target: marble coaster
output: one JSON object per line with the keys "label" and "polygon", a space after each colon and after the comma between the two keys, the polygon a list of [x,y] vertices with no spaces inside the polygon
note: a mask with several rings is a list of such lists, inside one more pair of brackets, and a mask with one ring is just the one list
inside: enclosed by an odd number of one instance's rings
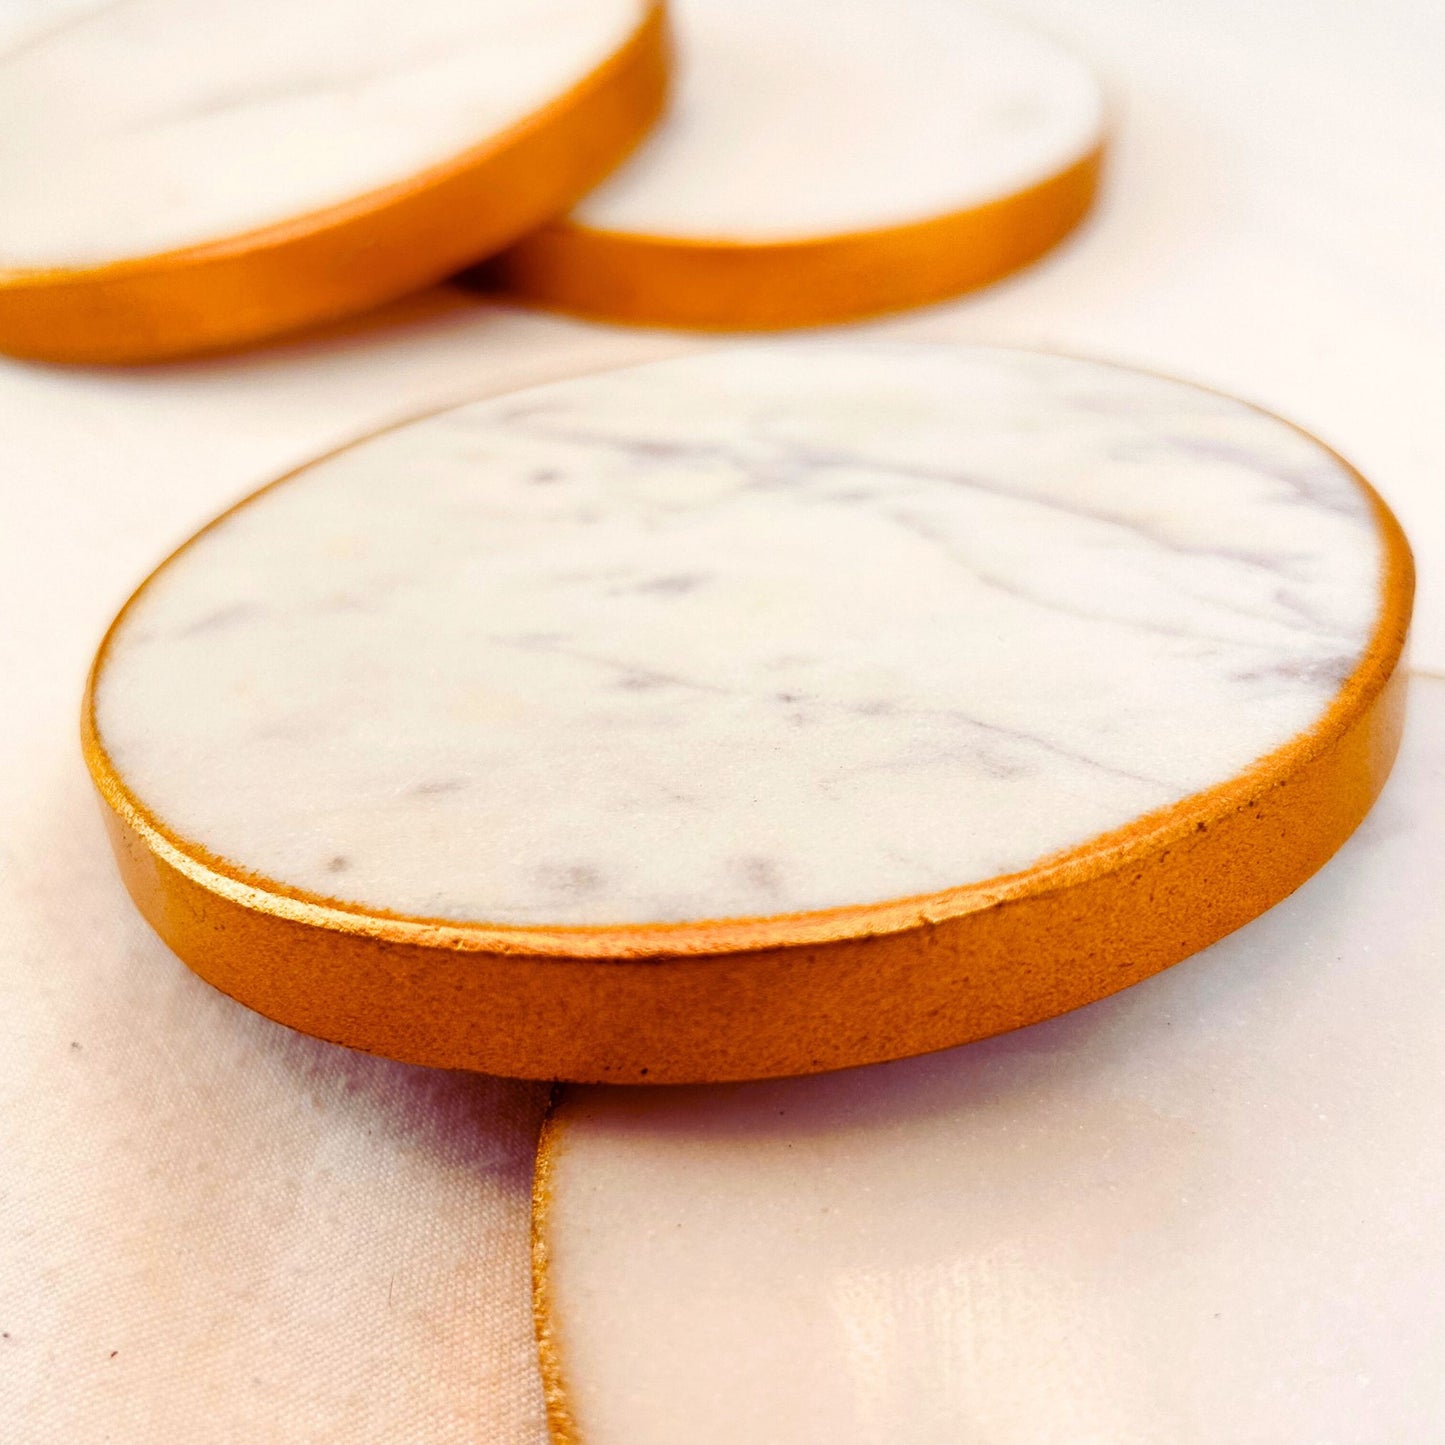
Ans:
{"label": "marble coaster", "polygon": [[126,605],[99,652],[85,709],[86,747],[129,888],[180,957],[226,992],[301,1030],[413,1061],[550,1079],[685,1081],[812,1072],[940,1048],[1035,1021],[1115,991],[1201,948],[1274,904],[1323,863],[1371,806],[1397,745],[1401,689],[1393,680],[1411,605],[1411,558],[1394,519],[1348,464],[1286,423],[1220,395],[1106,365],[1021,352],[856,343],[725,349],[489,399],[398,428],[309,465],[220,518],[161,566]]}
{"label": "marble coaster", "polygon": [[534,1192],[534,1280],[554,1440],[599,1445],[875,1445],[881,1441],[1006,1445],[1216,1445],[1220,1442],[1384,1445],[1445,1439],[1439,1344],[1445,1331],[1445,1164],[1433,1144],[1445,1130],[1442,858],[1445,854],[1445,681],[1416,676],[1400,768],[1374,813],[1328,868],[1278,908],[1186,965],[1066,1018],[954,1052],[831,1076],[733,1087],[565,1090],[544,1138]]}
{"label": "marble coaster", "polygon": [[303,6],[288,0],[116,0],[13,44],[0,61],[0,351],[68,362],[142,361],[240,344],[364,309],[442,278],[494,252],[566,208],[621,160],[655,119],[664,98],[666,47],[659,0],[312,0]]}
{"label": "marble coaster", "polygon": [[529,235],[489,269],[518,294],[563,309],[624,322],[730,329],[809,325],[933,302],[997,279],[1043,254],[1081,220],[1094,193],[1105,134],[1099,85],[1084,65],[1051,41],[990,13],[948,0],[790,0],[676,0],[679,79],[668,117],[633,158],[564,219]]}

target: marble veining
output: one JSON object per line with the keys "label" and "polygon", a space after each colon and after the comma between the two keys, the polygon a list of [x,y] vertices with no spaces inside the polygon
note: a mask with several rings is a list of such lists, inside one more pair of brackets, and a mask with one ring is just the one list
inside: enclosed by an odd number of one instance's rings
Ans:
{"label": "marble veining", "polygon": [[1052,41],[975,6],[941,0],[727,0],[673,0],[670,10],[678,37],[675,93],[667,117],[628,163],[579,203],[572,219],[598,229],[693,239],[768,242],[829,235],[918,221],[1005,197],[1062,171],[1100,143],[1104,105],[1097,82],[1084,64]]}
{"label": "marble veining", "polygon": [[644,0],[312,0],[246,0],[116,0],[13,43],[0,59],[0,266],[19,269],[95,265],[225,238],[345,202],[454,158],[552,102],[619,48],[644,15]]}
{"label": "marble veining", "polygon": [[908,896],[1008,873],[1236,774],[1316,721],[1361,656],[1379,611],[1382,549],[1366,495],[1334,456],[1287,425],[1219,395],[1113,367],[1028,353],[852,342],[746,346],[560,383],[462,407],[359,444],[260,496],[187,547],[149,584],[116,633],[96,694],[101,738],[138,796],[181,834],[246,868],[301,889],[412,915],[513,923],[582,924],[772,914]]}

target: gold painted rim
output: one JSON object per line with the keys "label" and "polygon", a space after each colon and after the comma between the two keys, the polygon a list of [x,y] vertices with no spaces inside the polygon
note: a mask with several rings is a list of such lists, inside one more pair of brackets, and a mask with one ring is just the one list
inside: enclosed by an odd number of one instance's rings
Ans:
{"label": "gold painted rim", "polygon": [[625,159],[655,122],[664,106],[669,68],[669,44],[663,0],[651,0],[645,14],[616,51],[559,97],[490,139],[406,179],[330,207],[225,239],[91,267],[0,271],[0,351],[28,359],[70,363],[142,363],[235,347],[363,311],[438,281],[514,242],[518,237],[564,211]]}
{"label": "gold painted rim", "polygon": [[531,1276],[531,1304],[548,1430],[554,1445],[579,1445],[578,1427],[565,1390],[562,1357],[551,1276],[551,1247],[547,1229],[555,1196],[555,1167],[562,1127],[558,1117],[559,1089],[554,1087],[536,1144],[529,1221]]}
{"label": "gold painted rim", "polygon": [[1190,955],[1272,906],[1318,869],[1361,821],[1388,776],[1404,719],[1403,653],[1415,582],[1410,548],[1394,516],[1356,469],[1303,430],[1283,422],[1335,458],[1365,494],[1374,515],[1383,560],[1380,611],[1364,655],[1315,724],[1232,778],[1013,874],[916,897],[795,914],[675,923],[551,927],[466,923],[389,913],[294,889],[234,865],[168,827],[130,791],[103,746],[95,720],[95,690],[114,635],[150,582],[196,541],[254,498],[337,454],[318,457],[237,503],[169,555],[123,606],[99,645],[82,708],[82,744],[127,888],[160,937],[198,974],[261,1013],[319,1037],[408,1061],[522,1077],[600,1082],[699,1082],[815,1072],[947,1047],[1049,1017],[1111,993]]}
{"label": "gold painted rim", "polygon": [[582,317],[636,325],[715,331],[784,329],[836,323],[936,303],[995,282],[1039,259],[1081,224],[1098,192],[1105,146],[1102,139],[1085,154],[1057,172],[1017,192],[977,206],[900,225],[815,238],[765,243],[686,239],[594,229],[564,218],[539,229],[490,261],[481,272],[520,299]]}

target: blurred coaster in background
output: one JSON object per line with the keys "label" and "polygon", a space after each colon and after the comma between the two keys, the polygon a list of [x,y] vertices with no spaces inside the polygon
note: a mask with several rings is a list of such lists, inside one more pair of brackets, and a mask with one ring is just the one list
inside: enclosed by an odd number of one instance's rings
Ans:
{"label": "blurred coaster in background", "polygon": [[21,39],[0,60],[0,351],[68,363],[144,361],[233,346],[362,310],[435,281],[490,254],[566,208],[624,158],[659,113],[665,89],[667,44],[657,0],[369,0],[304,4],[265,0],[240,5],[188,0],[119,0]]}
{"label": "blurred coaster in background", "polygon": [[125,607],[100,650],[86,703],[85,744],[129,890],[162,937],[203,977],[265,1014],[322,1037],[416,1062],[534,1077],[664,1082],[807,1073],[939,1048],[1029,1023],[1116,991],[1210,943],[1277,902],[1323,863],[1365,814],[1388,771],[1398,736],[1412,565],[1398,526],[1348,465],[1288,424],[1220,395],[1106,365],[1019,352],[920,346],[779,344],[737,348],[537,388],[447,411],[337,452],[240,504],[165,562]]}
{"label": "blurred coaster in background", "polygon": [[678,35],[678,83],[667,118],[633,159],[566,217],[527,237],[486,269],[521,296],[578,313],[622,322],[727,329],[805,326],[934,302],[997,279],[1039,257],[1081,219],[1094,196],[1105,121],[1099,85],[1085,66],[1054,43],[989,13],[951,0],[730,0],[681,0],[672,10]]}

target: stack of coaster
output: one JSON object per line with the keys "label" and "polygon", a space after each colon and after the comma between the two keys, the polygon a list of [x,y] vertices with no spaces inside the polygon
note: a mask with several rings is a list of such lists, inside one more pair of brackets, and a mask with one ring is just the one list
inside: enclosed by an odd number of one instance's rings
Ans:
{"label": "stack of coaster", "polygon": [[[726,327],[792,326],[931,301],[992,279],[1034,258],[1077,223],[1093,194],[1102,139],[1102,103],[1091,75],[1053,44],[948,0],[792,0],[786,5],[688,0],[675,18],[682,85],[663,118],[672,49],[660,0],[439,0],[229,4],[223,0],[121,0],[60,22],[0,56],[0,351],[64,362],[138,362],[232,347],[364,310],[506,251],[498,270],[519,295],[617,320]],[[613,183],[594,191],[663,116],[650,146]]]}

